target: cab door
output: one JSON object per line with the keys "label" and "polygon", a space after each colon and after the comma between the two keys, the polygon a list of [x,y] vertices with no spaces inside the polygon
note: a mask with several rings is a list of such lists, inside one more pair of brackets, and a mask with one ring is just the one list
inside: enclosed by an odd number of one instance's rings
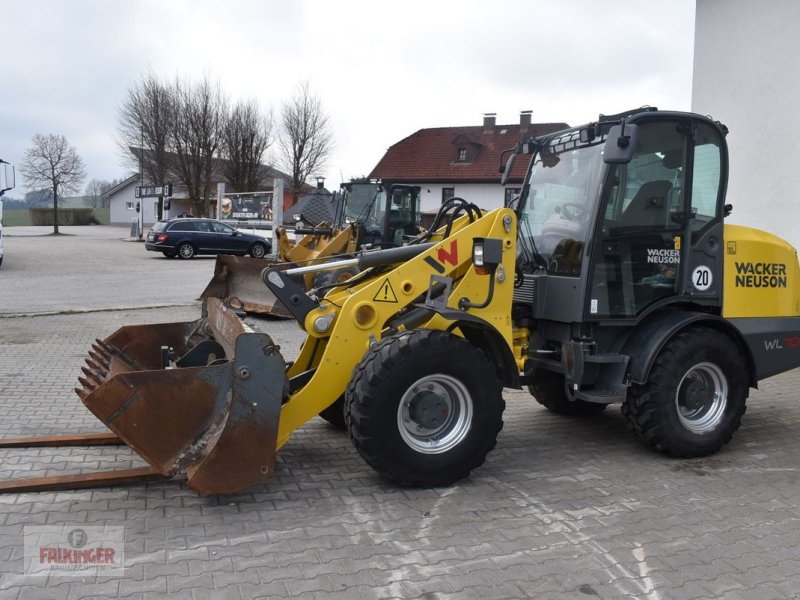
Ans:
{"label": "cab door", "polygon": [[718,130],[706,123],[698,123],[688,119],[656,120],[639,124],[638,144],[629,163],[612,165],[608,175],[592,253],[589,294],[586,309],[588,318],[635,319],[654,306],[689,297],[709,304],[719,302],[721,279],[721,200],[724,194],[722,144]]}

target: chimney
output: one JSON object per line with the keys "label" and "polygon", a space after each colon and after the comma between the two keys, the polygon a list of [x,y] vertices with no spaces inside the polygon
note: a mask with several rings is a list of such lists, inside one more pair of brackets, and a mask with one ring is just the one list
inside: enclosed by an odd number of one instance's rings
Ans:
{"label": "chimney", "polygon": [[484,113],[483,127],[484,131],[493,131],[496,123],[496,113]]}
{"label": "chimney", "polygon": [[317,189],[324,189],[324,185],[325,179],[322,177],[318,177],[316,178],[317,184]]}
{"label": "chimney", "polygon": [[520,112],[520,130],[525,131],[530,128],[531,124],[532,116],[532,110],[525,110]]}

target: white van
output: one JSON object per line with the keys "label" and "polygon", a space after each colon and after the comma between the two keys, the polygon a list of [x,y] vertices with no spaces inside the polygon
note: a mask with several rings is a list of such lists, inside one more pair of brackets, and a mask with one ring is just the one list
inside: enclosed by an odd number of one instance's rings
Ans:
{"label": "white van", "polygon": [[0,265],[2,265],[3,255],[3,214],[2,197],[5,192],[15,187],[15,173],[14,166],[0,159],[0,165],[3,165],[0,169]]}

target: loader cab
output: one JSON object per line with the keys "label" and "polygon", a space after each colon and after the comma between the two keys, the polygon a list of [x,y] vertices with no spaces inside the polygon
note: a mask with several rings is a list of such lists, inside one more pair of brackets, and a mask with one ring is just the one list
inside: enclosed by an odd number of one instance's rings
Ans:
{"label": "loader cab", "polygon": [[386,192],[386,208],[385,212],[386,218],[384,228],[384,240],[394,246],[402,246],[406,240],[418,234],[421,217],[419,208],[420,198],[420,188],[416,186],[391,185]]}
{"label": "loader cab", "polygon": [[657,308],[676,303],[690,303],[713,311],[721,307],[722,273],[722,219],[727,167],[724,126],[697,115],[646,109],[535,140],[533,159],[519,207],[520,243],[528,269],[537,280],[536,317],[563,322],[638,320]]}
{"label": "loader cab", "polygon": [[359,246],[366,244],[384,248],[400,246],[410,237],[418,233],[420,222],[420,190],[419,186],[377,184],[373,183],[346,184],[347,195],[345,207],[345,217],[347,221],[358,224],[360,228]]}

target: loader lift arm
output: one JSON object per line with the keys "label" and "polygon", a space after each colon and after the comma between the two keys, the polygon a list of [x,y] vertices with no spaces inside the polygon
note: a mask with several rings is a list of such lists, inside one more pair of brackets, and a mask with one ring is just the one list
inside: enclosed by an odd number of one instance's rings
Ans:
{"label": "loader lift arm", "polygon": [[[516,243],[516,217],[510,209],[499,209],[471,223],[467,217],[457,219],[451,235],[425,247],[417,256],[396,265],[392,270],[379,273],[357,286],[329,293],[321,302],[319,307],[309,312],[301,324],[308,334],[299,357],[287,372],[290,378],[314,369],[314,376],[290,397],[282,409],[277,444],[280,448],[289,438],[291,433],[344,394],[352,372],[374,345],[390,332],[389,326],[396,317],[414,309],[414,302],[430,288],[432,275],[452,279],[452,292],[445,304],[452,310],[459,310],[458,303],[461,297],[482,299],[487,297],[490,284],[489,277],[478,273],[472,266],[472,252],[473,238],[495,238],[501,240],[503,249],[502,260],[496,273],[493,300],[489,306],[459,312],[479,317],[496,329],[509,348],[513,348],[513,336],[510,316]],[[447,330],[452,322],[434,314],[421,328]],[[319,331],[325,322],[331,325],[324,331]]]}

